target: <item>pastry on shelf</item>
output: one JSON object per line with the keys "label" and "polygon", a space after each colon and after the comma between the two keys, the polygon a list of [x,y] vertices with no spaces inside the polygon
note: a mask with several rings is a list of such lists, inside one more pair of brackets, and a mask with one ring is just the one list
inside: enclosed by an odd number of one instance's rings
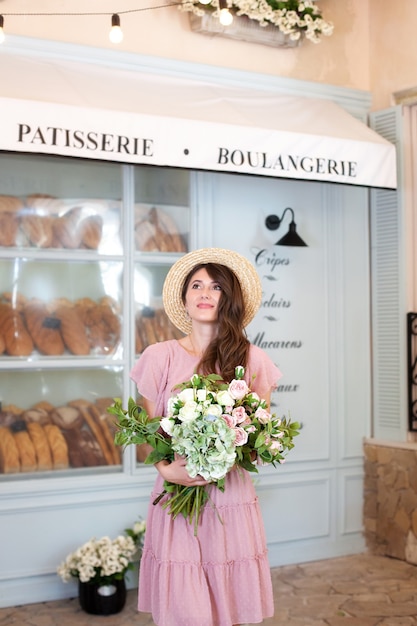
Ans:
{"label": "pastry on shelf", "polygon": [[47,437],[50,447],[52,456],[53,468],[56,469],[67,469],[69,465],[68,446],[63,434],[58,426],[54,424],[45,424],[43,427]]}
{"label": "pastry on shelf", "polygon": [[50,414],[50,417],[53,423],[54,423],[63,430],[69,430],[82,428],[81,427],[83,423],[83,419],[79,409],[74,406],[66,406],[64,405],[53,409]]}
{"label": "pastry on shelf", "polygon": [[0,472],[6,474],[15,473],[20,472],[20,458],[17,444],[11,431],[8,427],[0,426]]}
{"label": "pastry on shelf", "polygon": [[20,467],[20,472],[33,472],[37,470],[38,466],[35,448],[31,438],[27,429],[27,426],[24,420],[17,420],[10,428],[13,434],[14,440],[19,451]]}
{"label": "pastry on shelf", "polygon": [[183,239],[180,235],[173,219],[166,212],[159,208],[153,207],[149,209],[138,204],[135,209],[135,237],[136,249],[145,252],[187,252],[185,243]]}
{"label": "pastry on shelf", "polygon": [[94,303],[94,306],[84,306],[78,305],[79,307],[89,340],[91,348],[97,353],[106,354],[112,353],[120,341],[121,325],[118,315],[114,312],[112,307],[107,304]]}
{"label": "pastry on shelf", "polygon": [[84,356],[90,354],[90,343],[87,334],[86,329],[79,311],[73,306],[62,305],[56,307],[54,311],[54,317],[60,321],[60,332],[65,346],[69,352],[75,355]]}
{"label": "pastry on shelf", "polygon": [[81,237],[80,224],[82,207],[74,207],[63,215],[54,219],[53,224],[53,246],[57,248],[62,248],[75,249],[80,247],[81,243]]}
{"label": "pastry on shelf", "polygon": [[38,471],[49,471],[53,469],[53,464],[51,448],[49,441],[43,426],[38,422],[30,422],[25,425],[35,450]]}
{"label": "pastry on shelf", "polygon": [[97,250],[101,242],[103,226],[103,218],[99,215],[91,215],[82,219],[79,227],[81,238],[81,247],[88,248],[88,249]]}
{"label": "pastry on shelf", "polygon": [[53,239],[53,225],[54,217],[46,215],[28,214],[22,216],[20,220],[20,229],[24,236],[26,244],[33,247],[44,248],[48,248],[52,247]]}
{"label": "pastry on shelf", "polygon": [[38,404],[22,413],[22,418],[25,420],[26,424],[33,423],[37,423],[41,425],[48,424],[46,423],[51,423],[51,418],[48,410],[42,407],[42,403]]}
{"label": "pastry on shelf", "polygon": [[22,312],[25,305],[28,299],[20,292],[16,291],[7,291],[2,293],[0,298],[0,302],[10,305],[14,309],[20,312]]}
{"label": "pastry on shelf", "polygon": [[0,334],[4,340],[6,348],[5,352],[11,356],[28,356],[33,352],[34,346],[32,338],[25,325],[21,313],[8,304],[0,303]]}
{"label": "pastry on shelf", "polygon": [[0,246],[7,247],[11,247],[16,245],[19,227],[19,212],[23,209],[23,204],[22,200],[14,196],[0,195]]}
{"label": "pastry on shelf", "polygon": [[31,299],[26,303],[23,313],[27,328],[34,344],[40,353],[49,356],[58,356],[63,354],[65,350],[65,346],[60,327],[61,323],[59,319],[54,316],[49,314],[46,304],[38,299]]}

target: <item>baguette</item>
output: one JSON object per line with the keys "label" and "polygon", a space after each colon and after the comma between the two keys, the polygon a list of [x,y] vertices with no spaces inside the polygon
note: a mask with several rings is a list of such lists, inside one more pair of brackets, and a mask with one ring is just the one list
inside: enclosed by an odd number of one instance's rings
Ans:
{"label": "baguette", "polygon": [[96,421],[94,415],[91,414],[90,411],[91,404],[79,407],[82,415],[85,421],[91,432],[98,444],[100,448],[104,458],[107,465],[113,465],[113,454],[109,447],[105,437],[100,426]]}
{"label": "baguette", "polygon": [[[14,439],[19,452],[20,466],[22,472],[35,472],[38,468],[35,448],[30,437],[25,424],[25,429],[14,432]],[[14,425],[16,428],[17,424]]]}
{"label": "baguette", "polygon": [[35,450],[37,462],[37,469],[40,471],[45,471],[52,470],[53,467],[51,451],[47,436],[42,425],[37,422],[29,422],[27,425],[27,430]]}
{"label": "baguette", "polygon": [[19,451],[13,435],[9,428],[2,426],[0,428],[0,472],[7,474],[20,472],[20,460]]}
{"label": "baguette", "polygon": [[45,424],[43,427],[47,437],[50,447],[52,456],[53,468],[56,469],[67,469],[69,466],[68,445],[60,429],[54,424]]}

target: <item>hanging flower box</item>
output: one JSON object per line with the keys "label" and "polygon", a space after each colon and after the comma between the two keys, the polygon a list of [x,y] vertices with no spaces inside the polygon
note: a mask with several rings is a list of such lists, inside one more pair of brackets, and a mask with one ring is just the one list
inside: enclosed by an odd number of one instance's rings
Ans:
{"label": "hanging flower box", "polygon": [[256,43],[273,47],[292,48],[299,46],[302,40],[301,36],[298,40],[290,39],[289,35],[284,34],[275,25],[260,26],[260,23],[245,16],[234,16],[232,24],[228,26],[224,26],[220,23],[219,18],[207,13],[201,16],[191,13],[189,15],[191,30],[198,33],[213,36],[219,36],[252,43]]}

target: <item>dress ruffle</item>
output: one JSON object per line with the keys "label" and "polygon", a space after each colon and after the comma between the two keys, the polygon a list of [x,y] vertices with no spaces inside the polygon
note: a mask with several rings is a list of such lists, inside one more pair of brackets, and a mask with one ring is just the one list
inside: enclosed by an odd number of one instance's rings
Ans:
{"label": "dress ruffle", "polygon": [[[234,469],[228,474],[224,493],[214,486],[209,487],[210,501],[205,505],[200,520],[197,536],[194,535],[194,526],[180,515],[174,520],[160,504],[150,504],[147,520],[147,529],[140,567],[139,594],[138,610],[151,613],[157,626],[229,626],[246,623],[258,623],[273,615],[273,595],[264,528],[257,496],[249,473],[240,469]],[[150,503],[163,491],[163,479],[158,476]]]}

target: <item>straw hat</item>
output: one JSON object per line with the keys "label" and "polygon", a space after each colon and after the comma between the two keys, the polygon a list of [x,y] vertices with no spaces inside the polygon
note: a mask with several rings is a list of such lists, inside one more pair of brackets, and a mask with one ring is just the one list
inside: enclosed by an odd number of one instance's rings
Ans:
{"label": "straw hat", "polygon": [[181,296],[182,290],[185,280],[189,273],[196,265],[204,263],[216,263],[226,266],[234,272],[238,279],[242,290],[245,307],[245,313],[243,322],[244,328],[252,321],[261,304],[262,290],[260,279],[254,267],[246,258],[234,251],[218,248],[204,248],[189,253],[179,259],[170,269],[166,277],[163,288],[163,301],[165,310],[170,320],[178,329],[187,334],[191,332],[191,321],[187,315]]}

